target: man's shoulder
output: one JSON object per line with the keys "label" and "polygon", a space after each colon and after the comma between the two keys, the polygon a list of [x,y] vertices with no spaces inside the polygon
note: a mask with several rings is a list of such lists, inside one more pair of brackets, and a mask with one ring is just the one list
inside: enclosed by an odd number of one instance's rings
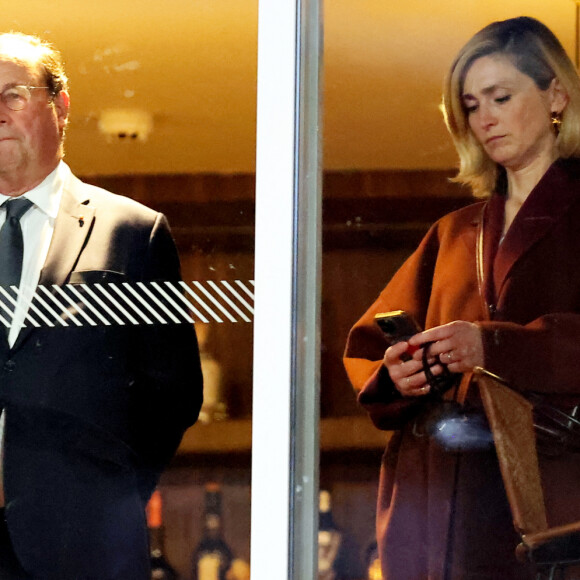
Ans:
{"label": "man's shoulder", "polygon": [[87,183],[72,175],[67,185],[68,189],[79,199],[82,204],[93,206],[96,210],[103,209],[113,215],[133,219],[137,218],[149,221],[155,221],[158,217],[160,213],[126,196],[114,193],[98,186]]}

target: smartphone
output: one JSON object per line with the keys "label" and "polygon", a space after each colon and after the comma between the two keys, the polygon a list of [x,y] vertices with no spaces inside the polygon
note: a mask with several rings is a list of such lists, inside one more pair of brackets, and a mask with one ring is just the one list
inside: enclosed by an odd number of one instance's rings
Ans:
{"label": "smartphone", "polygon": [[[422,331],[421,327],[409,313],[400,310],[383,313],[379,313],[375,315],[375,321],[383,332],[390,346],[402,341],[406,341],[414,335]],[[400,358],[403,360],[409,360],[413,353],[420,347],[417,346],[413,347],[409,347],[408,351]]]}
{"label": "smartphone", "polygon": [[[377,324],[383,332],[390,346],[399,342],[407,341],[414,335],[422,331],[422,329],[415,319],[408,313],[404,311],[399,310],[389,312],[376,314],[374,318]],[[440,397],[443,393],[456,384],[458,384],[458,379],[461,375],[450,373],[445,365],[443,365],[444,374],[428,377],[427,379],[431,387],[431,392],[427,395],[436,398]],[[406,352],[401,355],[400,359],[404,361],[410,360],[412,356],[421,346],[409,346]]]}
{"label": "smartphone", "polygon": [[375,315],[375,321],[384,333],[390,344],[408,340],[412,336],[422,331],[421,327],[409,313],[400,310],[383,313],[379,313]]}

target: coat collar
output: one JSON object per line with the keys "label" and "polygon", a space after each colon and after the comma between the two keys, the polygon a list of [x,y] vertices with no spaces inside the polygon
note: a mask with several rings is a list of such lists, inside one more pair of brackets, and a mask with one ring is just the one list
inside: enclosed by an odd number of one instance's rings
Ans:
{"label": "coat collar", "polygon": [[[499,298],[509,275],[514,266],[538,241],[542,239],[567,212],[572,204],[580,200],[580,161],[573,159],[567,160],[559,159],[551,166],[530,194],[518,212],[499,248],[498,224],[503,224],[504,210],[504,202],[498,194],[489,202],[487,221],[491,226],[486,233],[484,248],[484,256],[487,260],[487,287],[490,297]],[[491,276],[491,264],[493,264],[493,280]]]}

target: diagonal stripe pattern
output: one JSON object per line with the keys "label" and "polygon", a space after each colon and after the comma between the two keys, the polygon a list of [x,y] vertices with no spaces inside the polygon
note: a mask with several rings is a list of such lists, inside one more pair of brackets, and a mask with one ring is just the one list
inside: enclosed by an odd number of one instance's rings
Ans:
{"label": "diagonal stripe pattern", "polygon": [[[21,292],[32,295],[32,300],[23,326],[43,327],[82,326],[125,326],[164,324],[243,322],[252,322],[254,311],[254,280],[211,281],[194,281],[190,283],[161,281],[157,282],[76,284],[61,286],[38,286],[35,290],[12,287],[13,293],[8,297],[13,303]],[[10,327],[9,321],[0,314],[0,326]],[[0,287],[0,292],[9,294]]]}

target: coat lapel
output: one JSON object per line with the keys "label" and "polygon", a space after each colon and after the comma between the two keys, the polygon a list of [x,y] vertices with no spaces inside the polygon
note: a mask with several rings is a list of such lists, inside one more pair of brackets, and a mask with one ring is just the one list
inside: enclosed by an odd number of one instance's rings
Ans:
{"label": "coat lapel", "polygon": [[579,172],[580,166],[572,161],[560,160],[552,165],[528,197],[518,212],[505,237],[503,242],[499,248],[494,263],[494,285],[497,298],[499,298],[507,278],[515,264],[540,240],[548,233],[551,229],[567,212],[571,204],[578,200]]}
{"label": "coat lapel", "polygon": [[91,206],[89,198],[81,195],[81,182],[72,175],[65,187],[46,261],[40,275],[39,284],[46,285],[56,284],[61,285],[66,282],[77,261],[81,251],[92,228],[95,212],[95,208]]}
{"label": "coat lapel", "polygon": [[[84,189],[82,182],[75,177],[71,175],[65,184],[52,238],[45,263],[40,274],[39,284],[44,286],[61,285],[66,284],[91,231],[95,217],[95,208],[90,205],[90,199],[82,194]],[[34,329],[30,324],[21,329],[13,350],[17,349],[28,337]]]}
{"label": "coat lapel", "polygon": [[494,305],[496,301],[495,283],[494,276],[494,266],[495,258],[497,254],[503,229],[505,210],[505,196],[501,195],[494,195],[487,203],[485,215],[485,223],[483,226],[483,250],[481,258],[483,263],[484,277],[483,292],[486,303],[486,319],[490,318],[487,305]]}
{"label": "coat lapel", "polygon": [[468,252],[475,257],[474,264],[473,278],[477,281],[477,286],[480,297],[479,303],[480,305],[481,315],[485,320],[487,317],[487,308],[485,288],[488,279],[487,270],[484,273],[483,287],[480,287],[480,276],[477,271],[481,262],[485,265],[487,263],[476,256],[479,251],[479,234],[482,227],[482,222],[484,218],[484,212],[487,214],[486,208],[488,204],[477,204],[480,209],[470,222],[470,228],[466,228],[461,232],[460,237],[463,241]]}

